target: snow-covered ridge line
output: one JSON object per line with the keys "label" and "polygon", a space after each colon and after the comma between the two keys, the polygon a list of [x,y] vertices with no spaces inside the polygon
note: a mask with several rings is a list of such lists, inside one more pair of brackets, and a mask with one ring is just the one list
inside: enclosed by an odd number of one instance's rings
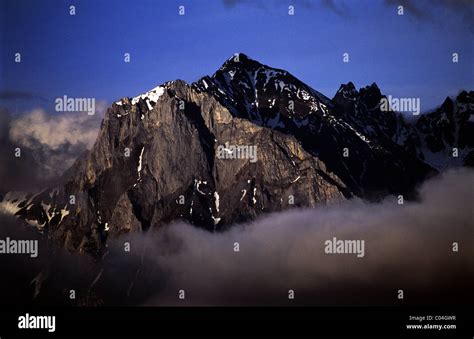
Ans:
{"label": "snow-covered ridge line", "polygon": [[135,97],[131,100],[132,105],[136,104],[141,99],[147,99],[152,102],[156,103],[160,97],[160,96],[164,94],[164,90],[165,88],[161,86],[158,86],[143,94],[139,95]]}
{"label": "snow-covered ridge line", "polygon": [[[145,100],[147,105],[150,110],[152,109],[150,102],[152,102],[156,103],[160,97],[164,94],[165,90],[165,86],[164,85],[160,85],[146,92],[132,98],[131,100],[131,104],[134,105],[138,103],[140,99]],[[122,99],[115,102],[113,102],[117,105],[121,106],[124,104],[123,103]]]}

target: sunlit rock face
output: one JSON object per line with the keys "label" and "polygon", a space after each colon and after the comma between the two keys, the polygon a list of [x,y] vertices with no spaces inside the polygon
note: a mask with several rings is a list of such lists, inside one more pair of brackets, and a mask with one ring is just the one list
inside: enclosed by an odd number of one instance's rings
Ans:
{"label": "sunlit rock face", "polygon": [[[99,254],[106,246],[107,238],[130,232],[142,232],[159,227],[174,220],[182,219],[210,231],[223,230],[235,223],[251,220],[261,214],[297,207],[308,207],[333,203],[355,196],[375,201],[389,194],[410,194],[416,185],[435,172],[433,168],[396,142],[391,136],[383,137],[363,128],[361,120],[349,117],[358,101],[371,108],[382,96],[376,85],[361,92],[349,87],[339,91],[333,100],[312,89],[285,71],[272,68],[239,54],[228,59],[214,75],[204,77],[191,85],[179,80],[168,82],[134,98],[125,97],[115,102],[107,111],[93,148],[78,159],[59,184],[40,192],[17,196],[9,195],[4,201],[9,210],[47,234],[49,238],[71,250]],[[395,119],[387,114],[387,121],[379,124],[389,129]]]}

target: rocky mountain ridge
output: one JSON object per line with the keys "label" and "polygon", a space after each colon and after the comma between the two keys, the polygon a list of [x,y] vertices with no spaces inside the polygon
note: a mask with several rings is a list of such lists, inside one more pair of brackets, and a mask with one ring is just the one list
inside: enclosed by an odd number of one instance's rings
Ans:
{"label": "rocky mountain ridge", "polygon": [[[71,250],[99,254],[105,250],[107,238],[130,232],[141,232],[181,219],[211,231],[221,231],[233,224],[250,220],[263,213],[275,212],[296,207],[307,207],[333,203],[356,196],[366,199],[379,199],[389,194],[410,195],[416,185],[437,171],[417,157],[407,144],[397,141],[392,120],[397,121],[397,115],[386,118],[374,118],[366,125],[380,92],[376,86],[358,91],[347,85],[331,100],[303,83],[287,72],[263,65],[242,54],[237,54],[226,61],[214,75],[204,77],[191,85],[179,80],[167,82],[135,98],[123,98],[108,108],[94,147],[76,162],[59,185],[35,194],[17,195],[9,192],[2,203],[2,207],[38,228],[54,241]],[[377,126],[381,133],[369,133],[368,126]],[[249,158],[249,150],[254,150],[256,161]],[[356,107],[366,106],[361,115]]]}

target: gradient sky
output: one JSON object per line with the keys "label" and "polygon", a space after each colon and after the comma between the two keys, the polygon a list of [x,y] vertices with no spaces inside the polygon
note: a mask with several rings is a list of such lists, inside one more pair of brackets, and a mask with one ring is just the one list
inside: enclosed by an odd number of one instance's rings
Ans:
{"label": "gradient sky", "polygon": [[[218,69],[223,62],[235,52],[243,52],[262,63],[287,70],[306,83],[329,97],[333,96],[341,84],[352,80],[358,88],[376,82],[384,94],[402,97],[421,97],[422,112],[439,105],[447,95],[455,95],[462,89],[474,89],[473,26],[472,20],[473,6],[464,1],[395,1],[267,0],[197,0],[163,1],[141,0],[128,1],[122,0],[0,0],[0,48],[0,104],[11,108],[17,103],[53,107],[54,98],[63,96],[90,97],[111,102],[123,96],[134,96],[168,80],[181,79],[191,82]],[[405,16],[397,16],[397,3],[405,4]],[[341,58],[344,52],[350,53],[350,63],[344,64]],[[178,7],[181,3],[187,9],[184,16],[178,16]],[[451,63],[452,52],[459,52],[459,63]],[[295,16],[287,15],[289,3],[295,6]],[[22,63],[14,63],[15,52],[22,53]],[[76,5],[76,16],[69,16],[70,4]],[[131,63],[124,63],[123,55],[127,52],[131,54]]]}

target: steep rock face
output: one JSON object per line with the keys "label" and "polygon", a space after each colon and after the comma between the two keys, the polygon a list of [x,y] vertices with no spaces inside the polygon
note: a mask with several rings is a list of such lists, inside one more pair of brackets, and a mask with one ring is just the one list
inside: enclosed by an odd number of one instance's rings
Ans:
{"label": "steep rock face", "polygon": [[[261,64],[242,54],[229,58],[220,69],[211,77],[205,77],[193,84],[193,87],[202,92],[211,94],[235,116],[245,118],[256,124],[270,128],[295,137],[307,152],[324,161],[330,171],[340,177],[352,193],[370,199],[377,199],[389,193],[400,194],[408,194],[417,183],[432,172],[432,168],[405,151],[390,140],[371,138],[364,127],[342,114],[338,114],[339,102],[337,98],[333,101],[306,85],[287,72]],[[372,107],[378,103],[380,92],[365,91],[362,95],[366,104]],[[348,110],[352,103],[343,103]]]}
{"label": "steep rock face", "polygon": [[[222,230],[234,223],[247,221],[261,214],[299,206],[313,206],[331,203],[354,196],[370,199],[379,199],[389,194],[411,194],[414,186],[436,171],[417,157],[417,147],[422,143],[398,114],[391,112],[381,112],[378,106],[382,95],[375,84],[357,91],[352,83],[342,86],[332,101],[286,72],[263,65],[241,53],[227,60],[214,75],[204,77],[191,85],[179,80],[168,82],[134,98],[123,98],[108,108],[95,144],[89,152],[83,155],[65,175],[62,184],[35,194],[20,195],[8,194],[0,206],[17,215],[44,232],[54,241],[72,250],[100,253],[104,248],[107,238],[130,232],[141,232],[180,219],[211,231]],[[399,141],[406,140],[404,133],[413,133],[414,145]],[[460,138],[468,140],[470,134],[463,132]]]}
{"label": "steep rock face", "polygon": [[[248,220],[260,214],[297,206],[313,206],[343,199],[347,189],[344,183],[334,174],[327,170],[323,161],[307,152],[293,136],[257,125],[247,120],[232,116],[229,111],[210,95],[198,91],[181,81],[166,83],[143,96],[131,99],[125,98],[115,103],[108,109],[95,144],[89,154],[75,164],[68,174],[68,178],[63,186],[46,190],[37,195],[10,200],[16,213],[48,234],[49,237],[73,250],[77,249],[98,254],[103,247],[107,237],[131,231],[143,231],[177,219],[183,219],[210,230],[219,230],[235,222]],[[255,158],[243,157],[235,159],[222,156],[222,148],[233,147],[228,145],[256,147]]]}

